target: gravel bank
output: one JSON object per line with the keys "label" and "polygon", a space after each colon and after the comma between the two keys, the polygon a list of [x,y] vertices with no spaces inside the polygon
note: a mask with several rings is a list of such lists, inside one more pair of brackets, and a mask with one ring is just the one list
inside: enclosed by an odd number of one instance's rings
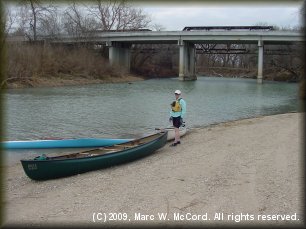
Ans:
{"label": "gravel bank", "polygon": [[[169,147],[170,143],[150,156],[130,163],[110,168],[61,179],[39,182],[32,181],[24,173],[20,163],[5,168],[5,225],[69,225],[109,226],[120,225],[134,226],[139,225],[219,225],[223,224],[238,225],[249,224],[300,225],[304,223],[303,204],[303,189],[304,173],[302,137],[303,129],[302,114],[290,113],[229,122],[200,129],[194,129],[182,138],[182,144],[176,147]],[[111,217],[124,219],[127,215],[127,221],[110,221]],[[158,220],[162,213],[167,214],[167,220]],[[263,217],[273,217],[279,220],[263,220]],[[216,216],[221,216],[223,212],[223,220],[217,220]],[[286,215],[292,220],[280,220]],[[104,222],[104,214],[97,213],[106,213],[108,221]],[[147,220],[134,220],[139,218]]]}

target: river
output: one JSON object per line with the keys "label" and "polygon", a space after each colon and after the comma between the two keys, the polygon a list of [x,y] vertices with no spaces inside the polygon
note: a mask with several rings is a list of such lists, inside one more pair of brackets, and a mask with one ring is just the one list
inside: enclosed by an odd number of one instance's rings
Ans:
{"label": "river", "polygon": [[175,99],[174,91],[179,88],[187,104],[187,111],[185,121],[188,128],[201,127],[226,121],[254,117],[261,115],[268,115],[299,111],[298,85],[294,83],[266,82],[257,85],[256,80],[233,78],[199,77],[197,81],[179,81],[178,78],[156,79],[127,83],[105,84],[48,88],[10,89],[4,95],[4,140],[24,140],[48,138],[136,138],[154,132],[154,129],[169,126],[169,120],[170,103]]}
{"label": "river", "polygon": [[187,104],[187,113],[185,121],[189,128],[204,126],[225,121],[258,116],[298,111],[298,85],[290,83],[266,82],[257,85],[256,80],[203,77],[199,77],[197,81],[181,82],[177,78],[165,79],[155,79],[130,83],[124,83],[48,88],[13,89],[8,91],[4,96],[4,106],[5,140],[19,140],[49,138],[58,138],[125,137],[129,138],[136,137],[151,131],[155,128],[169,125],[168,121],[171,102],[175,99],[174,91],[179,88]]}

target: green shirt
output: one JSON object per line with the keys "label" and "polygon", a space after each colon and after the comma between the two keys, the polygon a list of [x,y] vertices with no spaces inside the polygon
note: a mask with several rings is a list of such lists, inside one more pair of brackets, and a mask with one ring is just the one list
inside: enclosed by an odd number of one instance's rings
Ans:
{"label": "green shirt", "polygon": [[183,119],[184,118],[186,111],[186,102],[181,98],[179,98],[179,102],[181,107],[181,111],[177,112],[172,111],[172,110],[171,108],[170,115],[170,116],[175,117],[179,117],[180,115]]}

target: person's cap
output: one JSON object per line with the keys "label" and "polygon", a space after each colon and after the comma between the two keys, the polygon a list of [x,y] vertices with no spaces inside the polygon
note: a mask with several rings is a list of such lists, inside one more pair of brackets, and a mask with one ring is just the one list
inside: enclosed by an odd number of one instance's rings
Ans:
{"label": "person's cap", "polygon": [[175,94],[179,94],[180,96],[181,92],[180,90],[176,90],[175,93]]}

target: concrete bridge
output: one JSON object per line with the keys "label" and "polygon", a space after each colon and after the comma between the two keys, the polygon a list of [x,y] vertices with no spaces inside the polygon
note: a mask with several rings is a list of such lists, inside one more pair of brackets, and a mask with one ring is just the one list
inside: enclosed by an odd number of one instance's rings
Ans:
{"label": "concrete bridge", "polygon": [[179,80],[196,80],[195,67],[195,57],[196,53],[195,48],[195,44],[210,44],[214,43],[223,44],[232,43],[243,44],[257,44],[258,48],[258,67],[257,82],[262,84],[263,72],[263,65],[264,57],[263,52],[265,44],[291,44],[301,42],[305,42],[302,32],[282,31],[231,31],[210,31],[140,31],[118,32],[99,32],[91,33],[82,37],[62,36],[56,40],[49,40],[53,43],[62,43],[91,42],[98,44],[106,44],[109,48],[109,60],[112,65],[116,64],[130,69],[130,49],[132,44],[177,44],[179,49]]}

